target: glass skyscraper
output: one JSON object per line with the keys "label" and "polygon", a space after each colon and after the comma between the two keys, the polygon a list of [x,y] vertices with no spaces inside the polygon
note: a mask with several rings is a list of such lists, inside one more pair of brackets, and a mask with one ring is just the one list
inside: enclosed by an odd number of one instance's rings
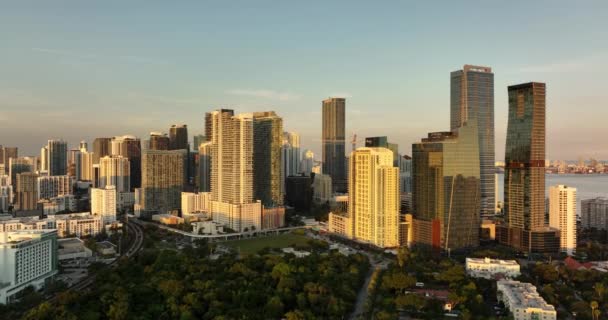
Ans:
{"label": "glass skyscraper", "polygon": [[451,120],[450,125],[452,132],[466,123],[473,121],[477,123],[478,132],[481,184],[481,214],[495,214],[495,146],[494,113],[494,75],[489,67],[465,65],[462,70],[451,72]]}
{"label": "glass skyscraper", "polygon": [[496,230],[500,242],[525,251],[534,252],[556,252],[559,248],[559,231],[549,228],[545,219],[545,158],[546,88],[544,83],[537,83],[533,82],[508,87],[509,111],[507,136],[505,154],[504,199],[505,224]]}
{"label": "glass skyscraper", "polygon": [[412,144],[412,155],[412,211],[414,218],[414,241],[419,244],[425,244],[437,249],[452,250],[478,246],[479,240],[480,176],[478,134],[475,122],[459,127],[456,132],[441,132],[431,133],[419,143]]}
{"label": "glass skyscraper", "polygon": [[332,187],[334,191],[343,193],[347,191],[346,167],[345,150],[345,98],[330,98],[323,101],[322,106],[322,158],[323,162],[322,169],[323,174],[329,175],[332,179]]}

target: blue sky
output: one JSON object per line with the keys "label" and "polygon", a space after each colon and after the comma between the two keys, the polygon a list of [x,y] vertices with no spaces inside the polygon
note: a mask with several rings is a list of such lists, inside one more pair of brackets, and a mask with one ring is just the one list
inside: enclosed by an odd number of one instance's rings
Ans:
{"label": "blue sky", "polygon": [[150,131],[167,131],[172,123],[187,123],[191,134],[202,132],[205,112],[221,107],[233,107],[237,112],[275,110],[284,118],[285,129],[301,133],[303,146],[319,153],[321,100],[336,94],[347,97],[347,134],[357,133],[361,137],[384,134],[400,145],[401,153],[410,154],[411,144],[432,131],[449,130],[449,73],[467,64],[490,65],[495,74],[496,135],[497,159],[503,158],[507,110],[506,86],[535,80],[548,83],[548,158],[576,159],[579,155],[608,159],[607,91],[608,53],[608,1],[504,1],[236,1],[4,1],[0,15],[0,145],[18,145],[24,154],[35,154],[49,137],[62,137],[74,145],[82,138],[91,141],[94,137],[133,134],[145,138]]}

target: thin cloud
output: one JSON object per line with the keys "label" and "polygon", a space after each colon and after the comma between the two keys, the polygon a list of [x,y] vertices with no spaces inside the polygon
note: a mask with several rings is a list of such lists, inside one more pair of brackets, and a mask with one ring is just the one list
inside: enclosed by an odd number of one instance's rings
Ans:
{"label": "thin cloud", "polygon": [[272,90],[262,89],[233,89],[225,92],[228,94],[240,96],[247,96],[266,99],[282,101],[292,101],[300,99],[300,95],[288,92],[280,92]]}
{"label": "thin cloud", "polygon": [[546,64],[524,66],[514,69],[516,73],[560,73],[579,72],[587,70],[591,70],[596,71],[600,69],[605,69],[607,65],[605,61],[608,56],[608,53],[599,53],[597,54],[574,58],[569,60],[554,62]]}
{"label": "thin cloud", "polygon": [[109,55],[86,52],[74,51],[61,49],[49,48],[41,48],[37,47],[32,49],[32,51],[41,53],[82,59],[87,60],[95,60],[114,59],[121,60],[127,62],[131,62],[143,64],[166,64],[169,62],[162,60],[148,57],[132,55]]}

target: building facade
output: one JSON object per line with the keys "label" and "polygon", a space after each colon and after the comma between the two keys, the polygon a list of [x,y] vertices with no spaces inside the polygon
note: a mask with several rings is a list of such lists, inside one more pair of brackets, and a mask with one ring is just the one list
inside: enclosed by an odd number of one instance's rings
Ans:
{"label": "building facade", "polygon": [[267,112],[257,112],[253,113],[253,183],[254,199],[261,201],[264,206],[269,207],[282,206],[284,200],[283,195],[284,180],[282,180],[281,170],[281,166],[283,138],[283,121],[281,117],[277,116],[275,112],[271,111]]}
{"label": "building facade", "polygon": [[443,132],[431,133],[419,143],[412,144],[412,212],[414,220],[414,242],[447,251],[479,246],[480,202],[480,171],[478,151],[478,137],[476,123],[473,122],[459,128],[454,132]]}
{"label": "building facade", "polygon": [[594,228],[600,230],[608,230],[608,198],[598,197],[599,198],[587,199],[581,201],[581,209],[582,227],[585,229],[589,229]]}
{"label": "building facade", "polygon": [[98,187],[102,189],[108,186],[114,186],[117,192],[129,192],[131,189],[130,183],[131,175],[130,171],[131,167],[129,159],[119,155],[117,156],[107,156],[100,159],[99,170],[99,180]]}
{"label": "building facade", "polygon": [[577,222],[576,211],[577,193],[576,188],[560,185],[550,187],[549,194],[549,223],[550,227],[560,230],[560,250],[567,253],[569,255],[573,255],[576,250],[577,242]]}
{"label": "building facade", "polygon": [[37,184],[36,186],[38,199],[49,199],[61,196],[68,195],[72,194],[72,177],[65,175],[58,176],[42,176],[37,178]]}
{"label": "building facade", "polygon": [[16,196],[16,209],[23,211],[36,209],[38,200],[37,184],[38,174],[31,172],[27,172],[25,173],[21,173],[16,175],[16,188],[15,192]]}
{"label": "building facade", "polygon": [[282,187],[282,192],[285,193],[286,187],[286,181],[287,177],[297,175],[300,171],[300,137],[297,133],[293,132],[284,132],[283,135],[282,153],[281,160],[281,180],[283,184]]}
{"label": "building facade", "polygon": [[108,185],[103,188],[91,188],[91,214],[97,216],[101,216],[104,224],[110,224],[116,221],[117,207],[117,191],[115,186],[112,185]]}
{"label": "building facade", "polygon": [[197,169],[198,178],[197,185],[200,192],[211,192],[211,162],[212,142],[202,142],[198,147],[198,171]]}
{"label": "building facade", "polygon": [[149,141],[148,150],[169,150],[170,148],[170,139],[165,133],[157,132],[151,132],[150,135]]}
{"label": "building facade", "polygon": [[181,209],[181,195],[186,179],[186,159],[187,151],[183,150],[164,151],[162,150],[145,150],[142,155],[142,176],[141,207],[143,211],[148,212],[166,213],[166,212]]}
{"label": "building facade", "polygon": [[48,172],[50,176],[56,176],[67,175],[68,171],[68,149],[67,142],[62,140],[48,140],[47,148],[48,152]]}
{"label": "building facade", "polygon": [[102,137],[94,139],[93,146],[93,164],[99,164],[99,159],[106,156],[111,155],[111,140],[113,139],[106,137]]}
{"label": "building facade", "polygon": [[511,280],[501,280],[497,282],[497,294],[498,300],[504,303],[511,313],[514,320],[557,320],[557,314],[554,306],[547,304],[545,300],[539,295],[536,289],[532,284]]}
{"label": "building facade", "polygon": [[544,83],[527,83],[508,87],[509,107],[507,136],[505,154],[504,195],[504,209],[505,223],[497,228],[497,236],[500,243],[511,246],[522,251],[556,253],[559,249],[559,231],[549,227],[545,220],[545,165],[546,87]]}
{"label": "building facade", "polygon": [[521,274],[520,269],[520,265],[514,260],[509,260],[491,259],[486,257],[481,259],[475,258],[466,258],[465,267],[466,272],[469,277],[490,279],[503,278],[505,277],[510,278],[516,278]]}
{"label": "building facade", "polygon": [[57,257],[58,251],[56,230],[28,230],[22,231],[0,232],[0,265],[3,269],[0,273],[0,303],[5,304],[12,302],[17,294],[28,286],[32,286],[37,289],[40,289],[58,273],[58,261]]}
{"label": "building facade", "polygon": [[322,106],[322,173],[329,175],[332,179],[332,190],[339,193],[347,193],[346,163],[345,154],[345,98],[330,98],[323,101]]}
{"label": "building facade", "polygon": [[495,187],[494,183],[495,163],[495,139],[494,116],[494,75],[491,68],[479,66],[465,65],[462,70],[451,72],[450,109],[451,113],[450,127],[453,132],[467,123],[476,122],[478,130],[479,160],[480,165],[481,215],[495,214]]}
{"label": "building facade", "polygon": [[188,135],[187,125],[184,124],[178,125],[173,124],[170,128],[169,133],[169,150],[189,150]]}

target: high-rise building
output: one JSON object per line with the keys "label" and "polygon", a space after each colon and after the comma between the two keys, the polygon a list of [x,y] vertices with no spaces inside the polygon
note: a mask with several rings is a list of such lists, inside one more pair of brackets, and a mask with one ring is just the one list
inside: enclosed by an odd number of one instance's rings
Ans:
{"label": "high-rise building", "polygon": [[198,147],[198,183],[198,188],[200,192],[211,192],[211,162],[212,142],[202,142]]}
{"label": "high-rise building", "polygon": [[45,146],[41,148],[40,155],[40,171],[43,172],[48,172],[49,168],[48,167],[49,162],[48,158],[49,156],[48,152],[48,148],[49,147]]}
{"label": "high-rise building", "polygon": [[282,156],[281,161],[281,176],[282,186],[283,193],[285,193],[286,179],[290,176],[294,176],[300,173],[300,137],[297,133],[293,132],[284,132],[283,135]]}
{"label": "high-rise building", "polygon": [[9,158],[9,175],[11,179],[11,184],[14,186],[16,183],[16,175],[20,173],[29,172],[34,172],[36,167],[36,159],[31,157],[20,157],[16,158]]}
{"label": "high-rise building", "polygon": [[37,185],[36,183],[38,199],[49,199],[61,196],[68,195],[72,194],[72,178],[67,175],[63,175],[59,176],[42,176],[37,178]]}
{"label": "high-rise building", "polygon": [[9,211],[12,206],[13,202],[13,187],[10,183],[10,179],[8,175],[3,174],[3,172],[0,172],[0,213],[4,213]]}
{"label": "high-rise building", "polygon": [[330,213],[330,230],[342,230],[338,232],[355,240],[370,243],[379,247],[399,247],[399,209],[400,205],[399,188],[399,169],[393,166],[393,152],[387,148],[379,147],[361,147],[350,154],[349,177],[348,213]]}
{"label": "high-rise building", "polygon": [[4,172],[0,172],[0,174],[4,173],[8,173],[9,167],[9,160],[12,158],[17,158],[18,156],[18,148],[16,147],[4,147],[0,145],[0,165],[3,165],[4,169]]}
{"label": "high-rise building", "polygon": [[91,188],[91,214],[101,216],[103,220],[104,224],[110,224],[116,221],[117,207],[117,191],[114,185],[108,185],[103,188]]}
{"label": "high-rise building", "polygon": [[302,152],[302,157],[300,167],[300,172],[301,172],[307,175],[311,175],[313,167],[314,167],[314,153],[310,150],[306,150],[303,154]]}
{"label": "high-rise building", "polygon": [[323,101],[322,106],[322,159],[323,163],[322,172],[328,175],[332,178],[333,190],[336,192],[343,193],[347,192],[346,166],[345,153],[345,98],[330,98]]}
{"label": "high-rise building", "polygon": [[57,230],[24,230],[20,231],[0,232],[0,282],[2,285],[0,288],[0,303],[5,304],[16,300],[18,293],[26,288],[31,286],[36,289],[40,289],[58,273],[57,261],[58,262],[57,254],[58,250],[57,241]]}
{"label": "high-rise building", "polygon": [[282,119],[273,112],[259,112],[235,115],[232,110],[222,109],[206,114],[206,130],[207,136],[210,140],[211,158],[211,209],[214,221],[240,231],[254,227],[258,229],[262,227],[261,221],[262,205],[271,206],[278,206],[282,205],[283,198],[280,187],[281,150],[282,134]]}
{"label": "high-rise building", "polygon": [[367,137],[365,140],[365,147],[379,147],[386,148],[392,151],[393,152],[394,166],[398,167],[400,158],[399,160],[398,144],[388,142],[388,138],[385,136],[380,136],[376,137]]}
{"label": "high-rise building", "polygon": [[253,119],[244,115],[234,116],[233,110],[222,109],[207,114],[206,119],[210,119],[207,125],[211,126],[211,134],[206,136],[211,137],[211,192],[213,201],[223,202],[236,204],[253,202]]}
{"label": "high-rise building", "polygon": [[121,156],[107,156],[100,159],[99,183],[97,187],[102,189],[108,186],[115,186],[116,192],[128,192],[131,190],[130,183],[130,162],[128,158]]}
{"label": "high-rise building", "polygon": [[402,193],[412,193],[412,158],[407,155],[402,155],[404,156],[399,155],[400,157],[398,165],[400,173],[400,189]]}
{"label": "high-rise building", "polygon": [[16,175],[16,208],[23,211],[28,210],[33,210],[37,208],[38,197],[37,188],[37,182],[38,174],[31,172],[24,172]]}
{"label": "high-rise building", "polygon": [[318,204],[327,204],[331,200],[333,192],[332,191],[332,181],[330,176],[324,174],[318,173],[314,173],[313,180],[313,201]]}
{"label": "high-rise building", "polygon": [[268,207],[281,206],[283,203],[283,191],[284,181],[281,180],[281,159],[283,136],[282,118],[277,116],[275,112],[272,111],[268,112],[253,112],[253,183],[254,199],[261,201],[264,206]]}
{"label": "high-rise building", "polygon": [[597,198],[581,200],[581,219],[583,229],[589,229],[594,228],[598,230],[608,230],[608,198],[602,197]]}
{"label": "high-rise building", "polygon": [[312,178],[308,175],[302,174],[297,176],[293,175],[286,178],[286,203],[290,206],[294,208],[298,212],[308,212],[311,207],[313,194],[312,183]]}
{"label": "high-rise building", "polygon": [[393,166],[393,152],[386,148],[370,148],[364,147],[357,150],[350,155],[349,190],[349,198],[348,213],[354,223],[353,237],[358,240],[371,243],[379,247],[399,247],[399,210],[400,206],[399,185],[399,170]]}
{"label": "high-rise building", "polygon": [[89,152],[86,148],[86,144],[83,146],[81,142],[81,147],[80,151],[77,155],[76,161],[75,176],[78,181],[92,181],[93,177],[93,172],[94,152]]}
{"label": "high-rise building", "polygon": [[186,181],[186,150],[145,150],[142,154],[142,176],[141,207],[143,211],[164,213],[175,210],[179,210],[181,206],[180,202],[182,190]]}
{"label": "high-rise building", "polygon": [[99,164],[99,159],[106,156],[111,155],[111,138],[103,137],[99,138],[96,138],[93,143],[93,164]]}
{"label": "high-rise building", "polygon": [[49,175],[54,176],[67,175],[68,157],[68,151],[67,142],[62,140],[48,140],[47,149],[48,147],[48,171]]}
{"label": "high-rise building", "polygon": [[546,88],[544,83],[526,83],[508,87],[509,110],[507,135],[505,155],[504,194],[504,209],[505,223],[497,228],[497,235],[499,242],[527,252],[538,252],[557,253],[560,243],[558,230],[549,228],[545,220],[545,154]]}
{"label": "high-rise building", "polygon": [[455,132],[443,132],[429,133],[428,138],[412,145],[412,205],[414,242],[447,251],[479,246],[479,230],[480,220],[479,216],[480,196],[479,187],[480,181],[479,152],[476,122],[459,127]]}
{"label": "high-rise building", "polygon": [[571,255],[576,251],[577,239],[576,206],[576,188],[561,185],[560,185],[550,187],[549,196],[549,203],[550,207],[549,212],[549,223],[550,227],[560,230],[560,251],[568,253],[566,254]]}
{"label": "high-rise building", "polygon": [[72,177],[76,177],[77,175],[77,163],[79,160],[81,151],[79,150],[81,149],[70,149],[68,152],[68,158],[67,175],[68,175]]}
{"label": "high-rise building", "polygon": [[[131,191],[135,188],[139,188],[141,185],[141,140],[131,135],[125,135],[123,136],[117,136],[112,139],[112,150],[111,154],[115,156],[121,156],[126,158],[129,160],[130,172],[130,185]],[[123,192],[119,190],[118,192]]]}
{"label": "high-rise building", "polygon": [[181,149],[189,150],[188,137],[187,125],[184,124],[180,125],[175,125],[175,124],[170,127],[169,136],[170,142],[169,149],[172,150],[183,150]]}
{"label": "high-rise building", "polygon": [[476,122],[478,130],[481,182],[481,215],[495,214],[495,194],[494,190],[495,156],[494,102],[494,75],[489,67],[466,65],[462,69],[451,73],[451,92],[450,96],[451,106],[451,130],[453,131],[467,123]]}
{"label": "high-rise building", "polygon": [[151,132],[150,134],[149,145],[149,150],[169,150],[170,143],[170,139],[169,138],[165,133],[157,132]]}

